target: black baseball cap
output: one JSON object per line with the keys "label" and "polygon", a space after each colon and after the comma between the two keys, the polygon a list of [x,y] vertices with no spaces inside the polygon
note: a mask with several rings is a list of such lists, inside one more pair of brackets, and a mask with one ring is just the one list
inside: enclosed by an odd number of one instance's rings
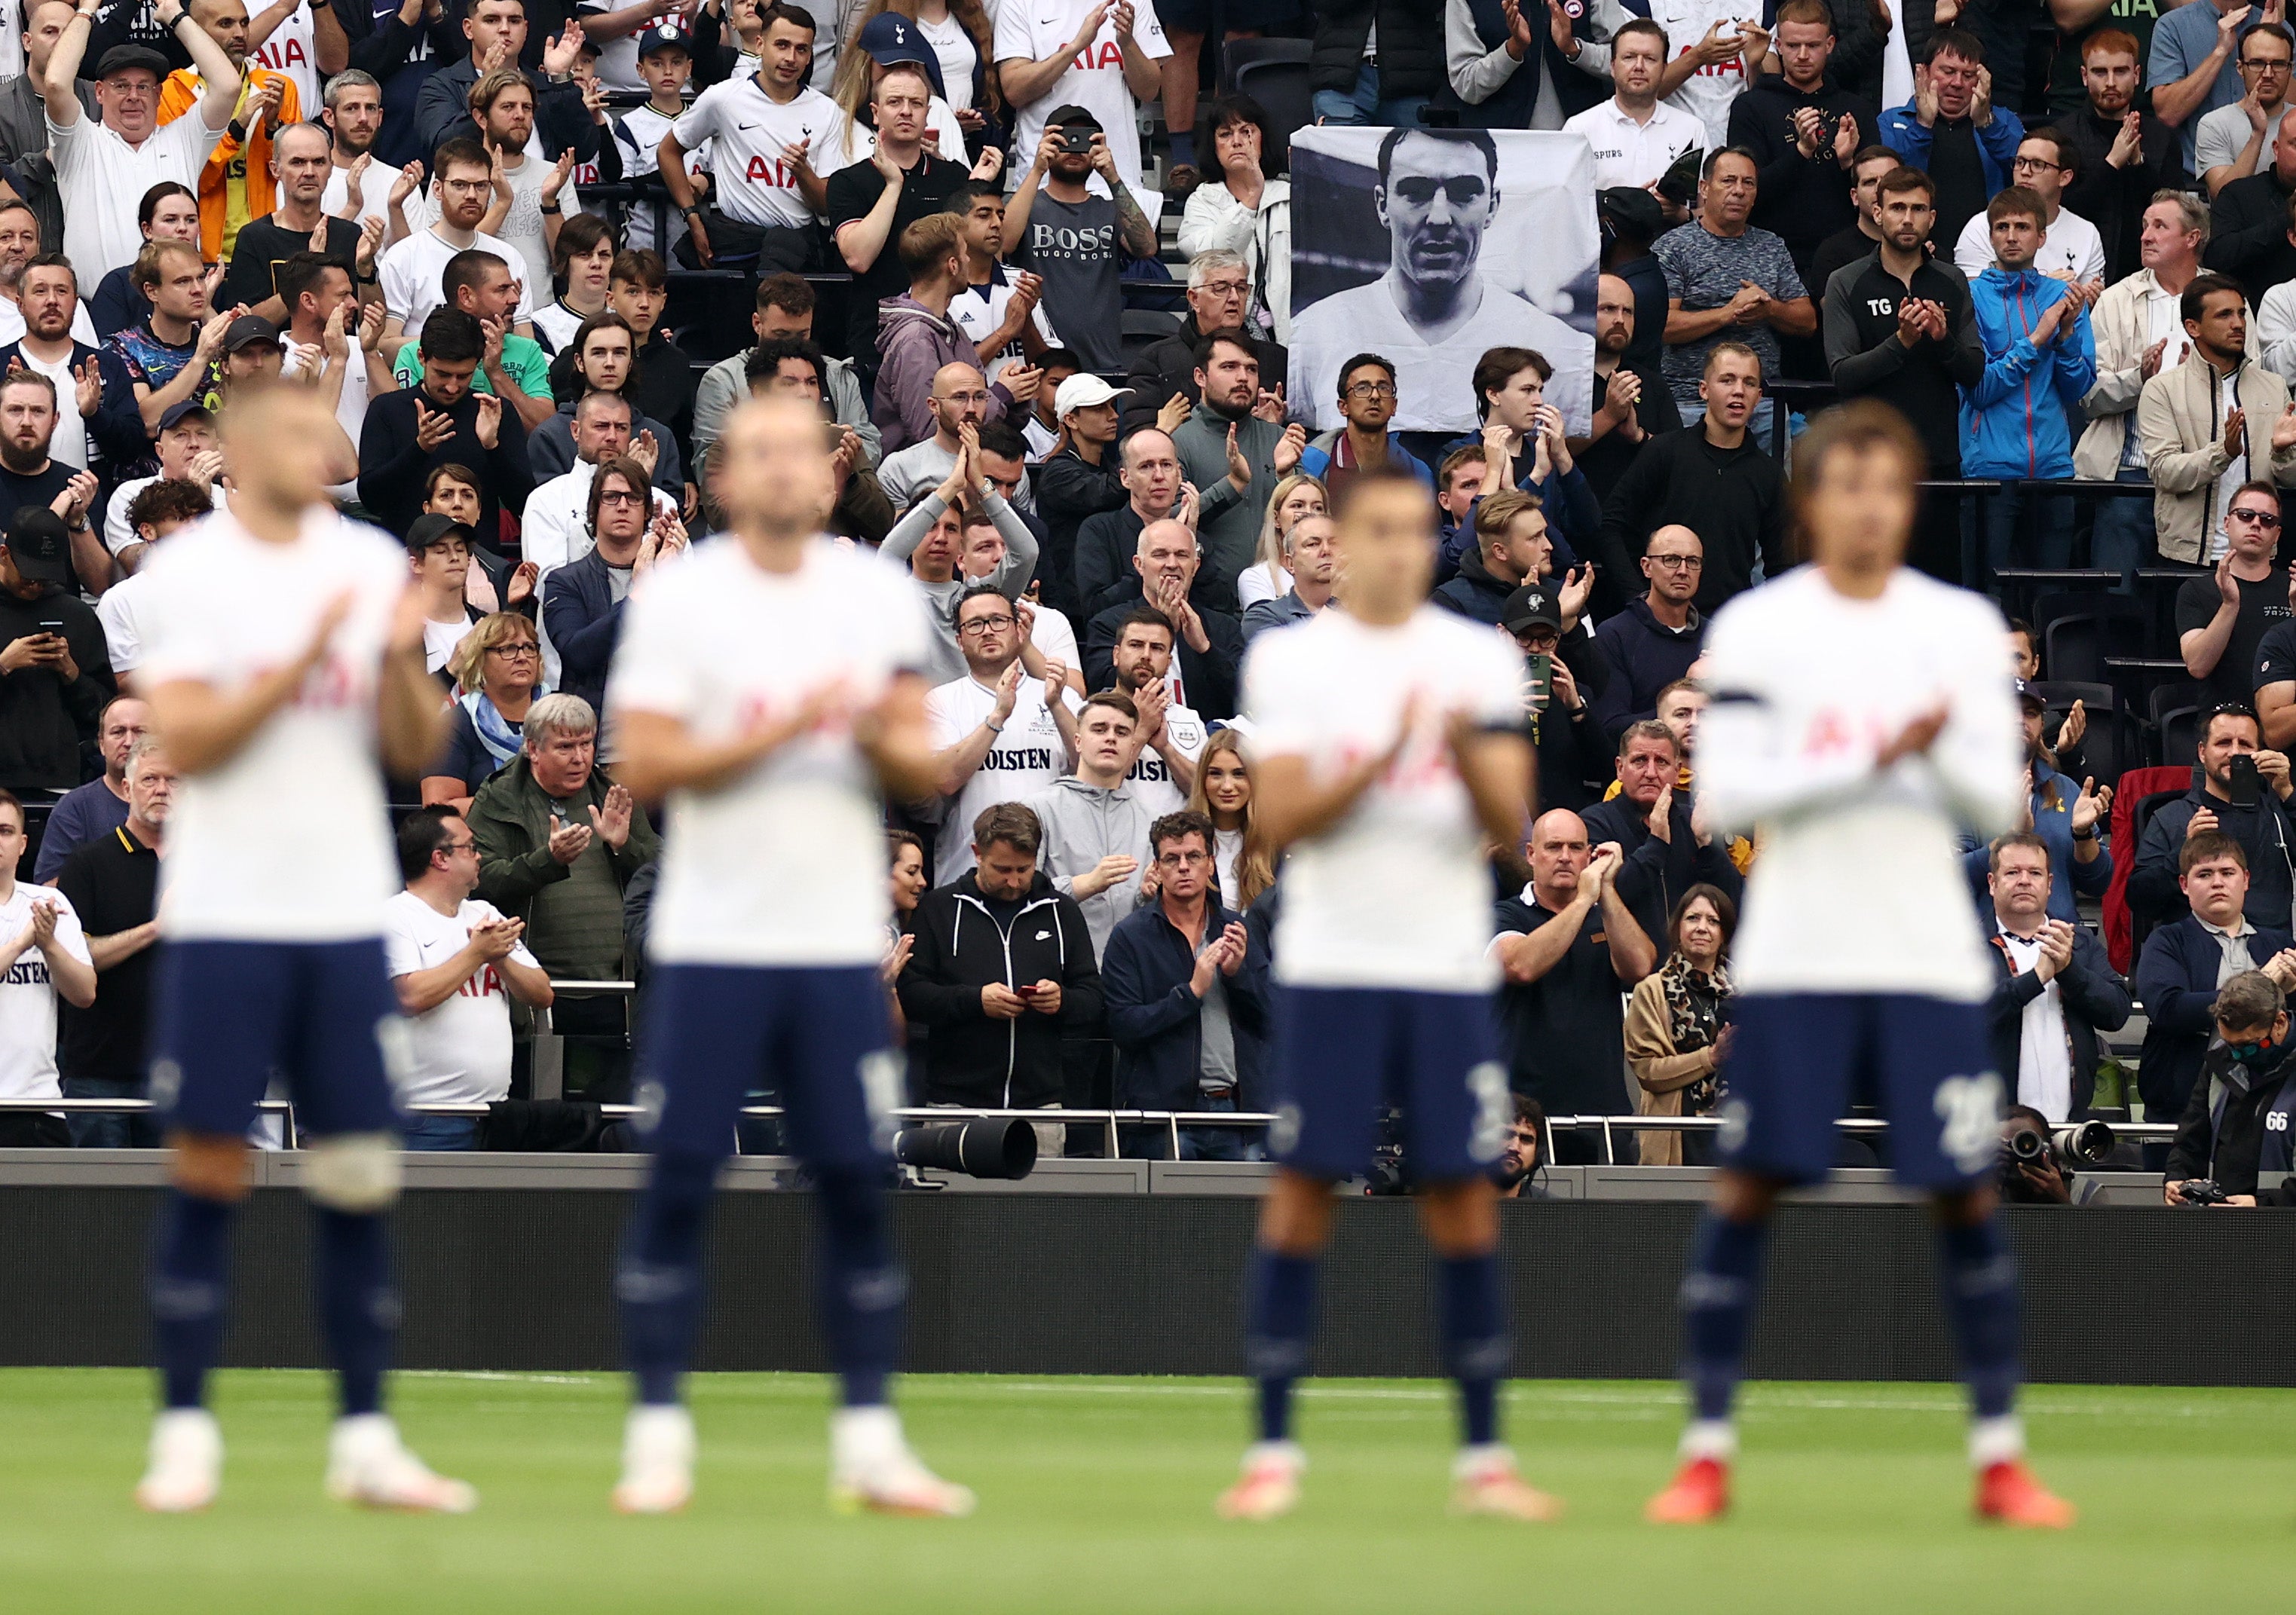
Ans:
{"label": "black baseball cap", "polygon": [[1559,606],[1550,591],[1537,584],[1528,584],[1515,589],[1507,598],[1502,609],[1501,624],[1510,634],[1521,635],[1534,627],[1544,627],[1561,632],[1562,620]]}
{"label": "black baseball cap", "polygon": [[419,516],[410,526],[405,537],[410,554],[418,555],[447,539],[459,537],[468,548],[474,545],[474,532],[469,526],[443,514],[432,512]]}
{"label": "black baseball cap", "polygon": [[228,326],[222,344],[226,353],[235,353],[258,343],[268,343],[275,347],[279,337],[278,330],[266,319],[251,314],[238,316]]}
{"label": "black baseball cap", "polygon": [[2014,688],[2016,695],[2021,703],[2036,710],[2046,709],[2046,700],[2037,691],[2030,681],[2020,678],[2014,681]]}
{"label": "black baseball cap", "polygon": [[1104,132],[1103,127],[1095,114],[1079,104],[1070,103],[1055,110],[1046,120],[1046,127],[1087,127],[1095,132]]}
{"label": "black baseball cap", "polygon": [[123,44],[114,46],[106,52],[98,65],[94,77],[100,80],[115,73],[140,68],[151,71],[156,78],[165,80],[172,70],[167,59],[155,50],[136,44]]}
{"label": "black baseball cap", "polygon": [[16,571],[30,581],[62,586],[71,581],[69,534],[62,518],[45,505],[26,505],[19,508],[11,521],[4,544]]}
{"label": "black baseball cap", "polygon": [[1624,233],[1646,242],[1653,241],[1666,228],[1663,210],[1657,198],[1645,189],[1633,186],[1613,186],[1597,192],[1598,217],[1603,228],[1616,234]]}
{"label": "black baseball cap", "polygon": [[210,425],[214,425],[214,415],[205,404],[195,399],[186,399],[171,406],[162,414],[158,430],[164,432],[188,418],[195,415]]}

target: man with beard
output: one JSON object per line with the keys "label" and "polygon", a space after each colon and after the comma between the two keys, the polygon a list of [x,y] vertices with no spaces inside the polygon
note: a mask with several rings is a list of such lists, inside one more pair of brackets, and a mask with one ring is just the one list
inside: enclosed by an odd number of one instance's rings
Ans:
{"label": "man with beard", "polygon": [[280,297],[276,276],[287,260],[301,251],[318,251],[350,268],[357,285],[373,288],[377,256],[385,231],[380,221],[364,227],[326,214],[322,201],[333,170],[325,131],[313,124],[284,126],[269,143],[272,178],[277,206],[273,212],[241,226],[236,248],[217,296],[224,307],[241,304],[281,327],[289,323],[293,312]]}
{"label": "man with beard", "polygon": [[1252,412],[1261,392],[1257,356],[1240,331],[1207,335],[1197,343],[1193,377],[1200,402],[1170,435],[1187,480],[1201,491],[1197,530],[1206,565],[1199,597],[1223,611],[1236,609],[1236,578],[1256,558],[1258,538],[1268,497],[1277,480],[1297,468],[1308,439],[1304,427],[1295,422],[1287,426],[1259,418]]}
{"label": "man with beard", "polygon": [[2139,265],[2141,220],[2149,201],[2162,188],[2181,188],[2187,181],[2180,162],[2177,131],[2135,104],[2142,81],[2138,41],[2116,24],[2090,35],[2080,47],[2079,69],[2084,106],[2060,118],[2056,127],[2078,159],[2079,174],[2063,193],[2064,205],[2095,225],[2105,247],[2108,282],[2118,283]]}
{"label": "man with beard", "polygon": [[320,204],[327,215],[364,225],[371,218],[383,219],[386,228],[385,247],[404,237],[404,225],[388,201],[395,173],[382,163],[375,150],[384,118],[381,89],[372,74],[355,68],[334,77],[327,85],[318,120],[332,133],[331,168]]}
{"label": "man with beard", "polygon": [[1170,426],[1186,418],[1172,400],[1181,397],[1193,406],[1201,396],[1194,378],[1195,350],[1205,335],[1233,332],[1249,344],[1258,362],[1264,400],[1279,400],[1284,392],[1289,357],[1283,345],[1250,334],[1242,324],[1252,286],[1250,269],[1242,253],[1214,247],[1190,259],[1186,296],[1189,310],[1177,331],[1139,351],[1128,378],[1132,397],[1125,407],[1121,424],[1126,433],[1152,422]]}
{"label": "man with beard", "polygon": [[[1130,698],[1137,713],[1138,755],[1126,778],[1145,809],[1154,817],[1182,810],[1194,784],[1197,760],[1210,734],[1202,717],[1171,693],[1170,676],[1177,637],[1170,619],[1154,606],[1136,606],[1118,625],[1111,658],[1114,688]],[[1324,518],[1301,518],[1301,525]]]}
{"label": "man with beard", "polygon": [[134,407],[131,385],[119,357],[76,339],[72,327],[80,306],[72,266],[62,253],[37,256],[22,271],[19,302],[26,324],[20,339],[0,348],[0,374],[20,366],[48,377],[61,400],[70,401],[57,424],[52,452],[60,462],[73,469],[92,470],[99,458],[111,464],[132,463],[148,451],[148,441]]}
{"label": "man with beard", "polygon": [[77,540],[97,488],[94,478],[83,469],[59,462],[52,454],[58,409],[55,384],[44,374],[19,367],[0,376],[0,523],[13,527],[15,513],[29,505],[65,513],[65,505],[56,503],[69,494],[73,501],[66,522]]}
{"label": "man with beard", "polygon": [[[1044,281],[1043,305],[1062,342],[1097,372],[1122,370],[1120,269],[1123,258],[1154,258],[1157,234],[1129,190],[1097,117],[1081,106],[1067,105],[1053,112],[1034,158],[1007,208],[1004,234],[1015,260],[1033,269]],[[1106,197],[1090,193],[1086,184],[1096,172],[1109,189]]]}
{"label": "man with beard", "polygon": [[[1192,604],[1191,593],[1200,564],[1195,534],[1181,522],[1168,519],[1149,523],[1141,532],[1135,560],[1145,603],[1161,612],[1176,629],[1179,680],[1174,696],[1210,718],[1224,719],[1234,714],[1243,644],[1240,625],[1231,614]],[[1122,628],[1139,603],[1125,601],[1099,613],[1088,623],[1085,643],[1086,687],[1103,690],[1115,684],[1113,652]]]}
{"label": "man with beard", "polygon": [[[1882,240],[1873,254],[1837,272],[1825,288],[1825,354],[1837,390],[1843,399],[1869,394],[1883,398],[1907,418],[1923,441],[1930,476],[1949,479],[1960,474],[1959,388],[1976,386],[1985,363],[1967,281],[1950,262],[1931,258],[1925,249],[1934,220],[1933,182],[1919,170],[1900,167],[1878,183],[1875,198]],[[1910,561],[1934,577],[1958,578],[1960,545],[1956,513],[1949,503],[1936,500],[1916,529]]]}
{"label": "man with beard", "polygon": [[1681,429],[1680,413],[1656,365],[1638,365],[1628,357],[1635,341],[1636,309],[1633,288],[1622,276],[1606,271],[1598,278],[1595,369],[1595,410],[1590,436],[1566,442],[1597,502],[1606,501],[1620,477],[1654,435]]}
{"label": "man with beard", "polygon": [[406,332],[422,331],[430,312],[447,300],[442,281],[447,263],[460,252],[474,250],[488,251],[501,258],[522,280],[513,327],[521,336],[531,336],[532,286],[527,283],[525,255],[507,242],[478,228],[493,199],[493,163],[486,148],[473,140],[455,139],[438,146],[433,163],[433,194],[440,214],[436,222],[385,251],[381,262],[381,288],[387,309],[384,339],[392,350]]}
{"label": "man with beard", "polygon": [[[1694,221],[1661,237],[1652,250],[1665,269],[1669,299],[1663,373],[1686,422],[1702,413],[1702,385],[1708,354],[1725,339],[1742,343],[1757,356],[1765,377],[1780,373],[1780,336],[1808,337],[1816,330],[1816,313],[1784,241],[1749,222],[1759,194],[1759,164],[1750,152],[1727,147],[1709,155],[1699,190],[1700,213]],[[1753,424],[1756,438],[1767,444],[1769,423],[1766,415]]]}
{"label": "man with beard", "polygon": [[[471,90],[488,71],[519,65],[528,43],[529,23],[524,0],[475,0],[463,19],[463,32],[470,42],[469,56],[432,75],[423,85],[414,110],[415,132],[419,151],[431,151],[447,140],[476,138],[480,129],[470,108]],[[594,119],[586,103],[582,86],[570,76],[580,49],[580,35],[570,26],[567,31],[545,42],[538,66],[545,83],[535,100],[535,127],[542,148],[534,154],[549,163],[570,149],[579,161],[599,155],[603,119]]]}
{"label": "man with beard", "polygon": [[551,287],[553,249],[564,215],[582,210],[570,178],[577,157],[571,149],[562,149],[552,160],[536,157],[531,148],[536,119],[536,94],[533,83],[516,68],[503,68],[484,75],[471,89],[472,115],[479,121],[481,141],[492,152],[500,184],[508,189],[508,208],[495,234],[521,254],[524,266],[516,272],[526,285]]}
{"label": "man with beard", "polygon": [[1520,1094],[1514,1096],[1514,1119],[1495,1176],[1501,1199],[1550,1199],[1549,1192],[1536,1183],[1536,1176],[1540,1165],[1545,1114],[1536,1100]]}
{"label": "man with beard", "polygon": [[1505,341],[1542,352],[1567,376],[1580,373],[1592,347],[1587,336],[1516,294],[1488,282],[1478,266],[1485,235],[1500,204],[1496,143],[1483,129],[1400,128],[1390,131],[1379,148],[1374,199],[1379,218],[1390,234],[1390,268],[1377,280],[1320,299],[1295,317],[1292,373],[1294,393],[1324,410],[1342,395],[1341,366],[1349,356],[1368,350],[1385,356],[1395,366],[1400,402],[1393,425],[1396,430],[1438,430],[1449,423],[1455,401],[1468,391],[1473,367],[1488,347]]}
{"label": "man with beard", "polygon": [[1760,403],[1764,374],[1759,359],[1742,343],[1726,341],[1710,350],[1700,389],[1706,414],[1698,423],[1653,439],[1620,479],[1607,504],[1598,563],[1614,577],[1631,576],[1651,535],[1662,527],[1680,524],[1699,534],[1705,546],[1702,580],[1694,603],[1709,617],[1722,603],[1750,587],[1758,561],[1767,579],[1784,573],[1792,560],[1784,525],[1783,492],[1777,463],[1752,440],[1746,423]]}

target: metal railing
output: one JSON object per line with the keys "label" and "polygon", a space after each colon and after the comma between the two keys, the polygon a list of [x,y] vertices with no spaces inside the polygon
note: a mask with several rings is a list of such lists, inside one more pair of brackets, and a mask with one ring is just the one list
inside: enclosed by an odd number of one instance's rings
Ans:
{"label": "metal railing", "polygon": [[[1602,1135],[1606,1165],[1639,1165],[1618,1160],[1614,1132],[1716,1133],[1726,1125],[1723,1118],[1710,1116],[1607,1115],[1546,1117],[1541,1160],[1551,1162],[1554,1160],[1554,1135],[1558,1130],[1575,1132],[1599,1130]],[[2177,1131],[2176,1124],[2122,1122],[2109,1123],[2116,1141],[2169,1142]],[[1837,1119],[1836,1130],[1854,1137],[1883,1137],[1890,1131],[1888,1121],[1879,1118],[1857,1117]]]}

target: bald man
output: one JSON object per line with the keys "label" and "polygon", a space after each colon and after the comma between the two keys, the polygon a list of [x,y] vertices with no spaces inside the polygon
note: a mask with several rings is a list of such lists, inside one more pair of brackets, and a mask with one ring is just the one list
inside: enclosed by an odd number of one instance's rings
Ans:
{"label": "bald man", "polygon": [[[953,362],[935,372],[927,405],[935,427],[931,436],[884,457],[878,470],[879,480],[897,512],[904,512],[944,481],[956,463],[965,426],[977,430],[988,417],[990,395],[982,371],[969,363]],[[978,484],[981,475],[976,468],[972,480]]]}
{"label": "bald man", "polygon": [[1095,691],[1114,686],[1113,651],[1128,622],[1151,619],[1167,623],[1175,634],[1175,663],[1168,687],[1174,703],[1193,708],[1206,719],[1226,718],[1234,714],[1243,639],[1240,619],[1229,613],[1197,604],[1193,597],[1201,562],[1195,532],[1183,521],[1167,516],[1143,525],[1135,544],[1132,569],[1139,588],[1136,598],[1119,600],[1090,619],[1085,641],[1085,667],[1087,687]]}
{"label": "bald man", "polygon": [[[1574,811],[1554,808],[1537,818],[1525,848],[1533,878],[1520,894],[1497,903],[1492,951],[1505,972],[1500,1005],[1513,1092],[1538,1100],[1550,1117],[1634,1113],[1625,1076],[1622,995],[1655,967],[1658,950],[1616,890],[1612,878],[1622,864],[1621,849],[1614,841],[1590,848],[1587,825]],[[1601,1160],[1602,1135],[1597,1131],[1557,1131],[1556,1162],[1591,1165]]]}
{"label": "bald man", "polygon": [[1654,717],[1658,693],[1685,676],[1700,652],[1707,620],[1693,603],[1703,577],[1704,549],[1699,535],[1685,525],[1665,525],[1653,530],[1640,564],[1648,588],[1598,627],[1594,637],[1611,672],[1601,715],[1607,742],[1613,746],[1631,724]]}
{"label": "bald man", "polygon": [[[1118,478],[1128,496],[1123,506],[1086,518],[1078,530],[1075,560],[1075,582],[1082,610],[1087,618],[1140,596],[1133,560],[1137,537],[1146,524],[1171,515],[1187,521],[1189,495],[1184,494],[1185,474],[1174,440],[1159,429],[1139,429],[1123,440],[1118,456]],[[1227,601],[1213,602],[1226,610]]]}

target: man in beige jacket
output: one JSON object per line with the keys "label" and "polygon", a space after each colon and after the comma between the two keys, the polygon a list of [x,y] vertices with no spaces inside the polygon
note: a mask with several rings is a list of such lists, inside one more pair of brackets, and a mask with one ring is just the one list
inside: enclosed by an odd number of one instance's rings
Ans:
{"label": "man in beige jacket", "polygon": [[2137,429],[2154,487],[2153,510],[2159,553],[2166,559],[2191,565],[2207,565],[2226,550],[2223,514],[2233,491],[2252,478],[2296,488],[2296,406],[2292,406],[2287,382],[2249,357],[2246,303],[2239,286],[2220,276],[2202,274],[2187,285],[2179,309],[2194,350],[2184,364],[2162,370],[2144,384],[2136,406]]}

